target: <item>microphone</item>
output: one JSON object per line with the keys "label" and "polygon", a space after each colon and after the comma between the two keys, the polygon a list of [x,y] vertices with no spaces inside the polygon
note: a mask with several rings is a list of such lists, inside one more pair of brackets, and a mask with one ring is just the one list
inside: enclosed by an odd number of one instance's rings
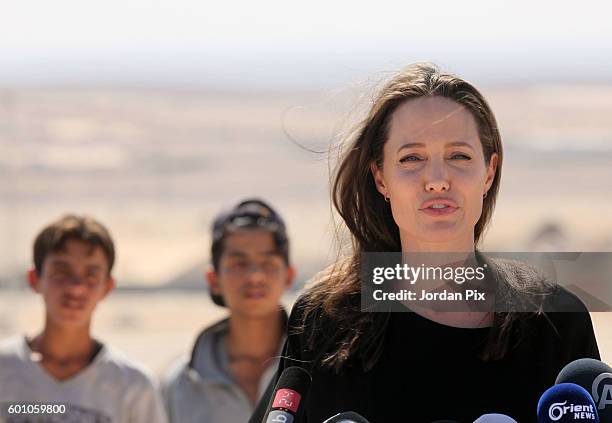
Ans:
{"label": "microphone", "polygon": [[481,416],[474,421],[474,423],[519,423],[512,418],[508,416],[503,414],[492,413],[490,414],[486,414]]}
{"label": "microphone", "polygon": [[304,368],[293,366],[285,369],[280,376],[278,381],[274,389],[272,398],[264,415],[263,423],[295,423],[300,407],[307,395],[311,382],[311,376]]}
{"label": "microphone", "polygon": [[574,361],[566,365],[560,372],[555,383],[574,383],[584,388],[589,392],[595,403],[600,419],[604,422],[612,422],[612,367],[598,360],[589,358],[583,358]]}
{"label": "microphone", "polygon": [[580,423],[598,423],[600,422],[594,401],[586,390],[580,386],[573,383],[562,383],[553,386],[543,393],[538,403],[537,410],[538,423],[565,423],[569,422]]}
{"label": "microphone", "polygon": [[355,412],[350,411],[348,412],[343,412],[335,415],[327,419],[322,423],[369,423],[369,421],[362,416]]}

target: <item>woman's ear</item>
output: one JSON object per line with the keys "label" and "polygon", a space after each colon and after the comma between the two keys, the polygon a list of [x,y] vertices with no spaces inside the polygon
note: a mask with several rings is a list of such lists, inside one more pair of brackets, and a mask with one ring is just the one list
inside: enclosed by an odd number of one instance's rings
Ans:
{"label": "woman's ear", "polygon": [[498,158],[499,158],[497,153],[493,153],[489,161],[486,172],[487,174],[485,182],[485,191],[483,195],[488,192],[492,185],[495,177],[498,164]]}
{"label": "woman's ear", "polygon": [[375,160],[370,163],[370,169],[375,182],[376,187],[379,192],[385,197],[389,196],[388,195],[386,184],[385,184],[382,170],[377,164]]}

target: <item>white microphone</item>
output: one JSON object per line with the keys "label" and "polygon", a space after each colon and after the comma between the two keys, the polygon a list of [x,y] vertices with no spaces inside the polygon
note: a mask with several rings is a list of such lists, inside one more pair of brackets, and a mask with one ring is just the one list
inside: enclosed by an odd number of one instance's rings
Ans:
{"label": "white microphone", "polygon": [[473,422],[475,423],[517,423],[517,421],[512,418],[508,416],[503,414],[492,413],[490,414],[486,414],[481,416]]}

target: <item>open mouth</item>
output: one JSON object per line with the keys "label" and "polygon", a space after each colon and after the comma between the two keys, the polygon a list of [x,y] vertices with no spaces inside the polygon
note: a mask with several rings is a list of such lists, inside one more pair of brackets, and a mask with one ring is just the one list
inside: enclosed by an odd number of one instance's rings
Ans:
{"label": "open mouth", "polygon": [[427,214],[433,216],[442,216],[451,214],[455,212],[458,208],[445,204],[433,204],[425,208],[420,209]]}

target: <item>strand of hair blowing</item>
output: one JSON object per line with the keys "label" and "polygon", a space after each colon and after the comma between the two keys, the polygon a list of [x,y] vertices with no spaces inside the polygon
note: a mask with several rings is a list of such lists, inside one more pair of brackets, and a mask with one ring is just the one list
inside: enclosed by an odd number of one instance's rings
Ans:
{"label": "strand of hair blowing", "polygon": [[[360,280],[361,254],[365,252],[401,252],[399,232],[388,205],[377,190],[370,169],[371,162],[382,165],[383,149],[388,134],[391,116],[400,104],[411,99],[426,96],[440,96],[448,98],[466,107],[473,115],[477,123],[485,160],[488,164],[493,153],[498,154],[498,165],[493,183],[484,201],[482,214],[474,229],[475,246],[477,245],[491,218],[499,189],[503,153],[500,136],[494,116],[484,97],[469,83],[452,75],[442,73],[432,64],[417,64],[409,67],[389,82],[375,99],[368,116],[361,122],[348,140],[348,148],[341,158],[332,182],[332,199],[334,206],[352,235],[352,254],[346,259],[338,261],[315,277],[315,284],[301,297],[302,324],[297,330],[311,329],[306,336],[308,350],[317,352],[316,365],[330,367],[339,373],[344,366],[358,361],[366,372],[373,367],[381,355],[384,335],[390,317],[390,313],[365,313],[360,311]],[[506,354],[513,333],[522,327],[528,316],[520,313],[495,313],[489,340],[481,355],[484,360],[499,359]],[[326,327],[333,327],[333,333],[324,333]]]}

